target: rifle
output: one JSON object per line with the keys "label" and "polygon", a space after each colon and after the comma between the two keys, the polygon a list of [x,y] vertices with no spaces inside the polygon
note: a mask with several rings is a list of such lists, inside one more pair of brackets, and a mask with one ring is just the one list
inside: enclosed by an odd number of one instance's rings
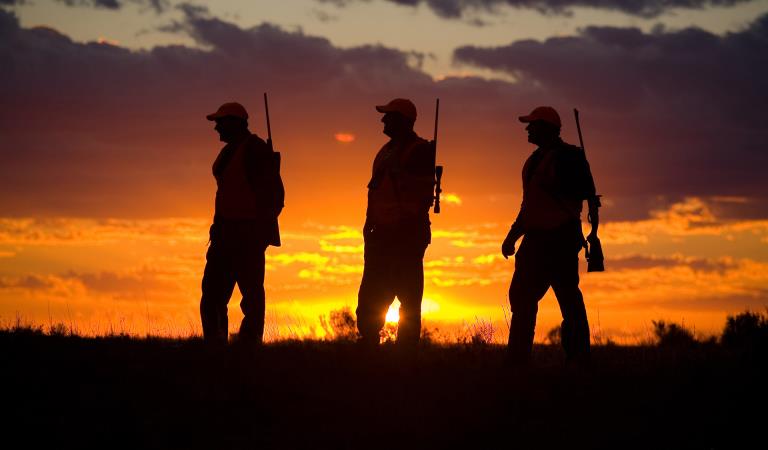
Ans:
{"label": "rifle", "polygon": [[[588,272],[600,272],[604,271],[604,257],[600,240],[595,232],[595,235],[590,234],[584,243]],[[598,209],[601,205],[600,199],[601,195],[595,195],[593,199],[588,199],[588,211],[587,218],[589,223],[597,227],[599,223],[599,220],[593,224],[593,212],[597,213]],[[585,150],[579,118],[579,111],[574,107],[574,113],[581,149],[586,158]]]}
{"label": "rifle", "polygon": [[[435,170],[436,182],[434,200],[434,213],[439,214],[441,209],[440,208],[440,195],[442,191],[441,186],[441,180],[443,172],[443,165],[436,165]],[[439,107],[439,97],[436,100],[436,110],[435,117],[434,136],[433,143],[435,154],[435,161],[436,159],[438,129]]]}
{"label": "rifle", "polygon": [[281,156],[280,152],[274,151],[271,128],[268,104],[267,93],[263,92],[267,130],[267,144],[271,150],[272,164],[272,179],[275,192],[274,205],[276,209],[276,215],[279,215],[284,206],[284,201],[285,193],[283,184],[280,176],[281,160]]}
{"label": "rifle", "polygon": [[274,152],[271,130],[268,102],[267,94],[265,91],[263,95],[264,100],[266,120],[268,138],[267,139],[267,144],[272,151],[275,156],[273,157],[277,172],[278,174],[280,170],[281,160],[280,152]]}

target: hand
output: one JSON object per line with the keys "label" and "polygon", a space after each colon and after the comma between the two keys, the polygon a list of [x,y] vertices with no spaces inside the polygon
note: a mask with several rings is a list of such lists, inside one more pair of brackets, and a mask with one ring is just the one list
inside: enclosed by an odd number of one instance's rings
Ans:
{"label": "hand", "polygon": [[593,228],[586,238],[587,242],[591,242],[597,239],[597,230]]}
{"label": "hand", "polygon": [[509,233],[502,244],[501,248],[501,252],[505,259],[515,254],[515,244],[518,238]]}

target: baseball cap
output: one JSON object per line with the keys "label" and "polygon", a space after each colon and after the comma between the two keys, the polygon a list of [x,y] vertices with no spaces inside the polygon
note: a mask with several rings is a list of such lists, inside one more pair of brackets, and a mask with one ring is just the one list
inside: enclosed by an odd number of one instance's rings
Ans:
{"label": "baseball cap", "polygon": [[417,114],[416,107],[411,100],[400,98],[395,98],[385,105],[378,105],[375,107],[377,111],[381,113],[396,112],[414,121],[416,120]]}
{"label": "baseball cap", "polygon": [[228,116],[238,117],[244,119],[248,119],[248,114],[245,108],[240,104],[236,102],[232,102],[228,103],[225,103],[220,106],[217,111],[213,113],[206,116],[207,120],[212,121],[216,120],[216,119]]}
{"label": "baseball cap", "polygon": [[524,116],[520,116],[519,120],[524,123],[527,123],[539,120],[561,127],[562,125],[560,117],[556,110],[554,108],[547,106],[541,106],[536,108],[529,114]]}

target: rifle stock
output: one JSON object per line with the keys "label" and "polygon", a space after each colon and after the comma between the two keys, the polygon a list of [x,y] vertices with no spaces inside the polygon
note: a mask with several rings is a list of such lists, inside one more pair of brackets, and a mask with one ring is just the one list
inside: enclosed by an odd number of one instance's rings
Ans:
{"label": "rifle stock", "polygon": [[[591,235],[584,241],[585,253],[587,261],[587,272],[600,272],[604,271],[604,256],[600,240],[596,233]],[[601,195],[597,195],[592,199],[588,199],[588,206],[587,221],[596,228],[599,222],[593,222],[593,210],[596,214],[598,208],[601,206],[600,199]],[[578,109],[574,108],[574,113],[577,129],[581,149],[586,158],[582,133],[580,125],[579,114]]]}

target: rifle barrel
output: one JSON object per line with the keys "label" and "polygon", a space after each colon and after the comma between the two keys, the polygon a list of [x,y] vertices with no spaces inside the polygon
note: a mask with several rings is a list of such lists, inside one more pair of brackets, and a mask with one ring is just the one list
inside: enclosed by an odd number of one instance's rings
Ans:
{"label": "rifle barrel", "polygon": [[577,129],[580,143],[580,145],[583,151],[585,151],[582,134],[581,128],[580,126],[579,113],[578,109],[574,108],[574,112]]}
{"label": "rifle barrel", "polygon": [[268,135],[268,139],[271,143],[272,139],[271,128],[269,112],[268,103],[267,93],[265,92],[264,91],[263,98],[264,96],[264,101],[266,116],[267,129]]}
{"label": "rifle barrel", "polygon": [[439,108],[439,106],[440,100],[437,97],[436,102],[435,125],[434,126],[434,139],[435,147],[437,143],[438,129]]}
{"label": "rifle barrel", "polygon": [[[434,213],[439,214],[441,210],[440,203],[440,193],[442,192],[441,185],[441,180],[443,172],[443,166],[436,165],[435,169],[436,181],[434,201]],[[433,142],[435,154],[435,159],[436,161],[436,156],[438,133],[439,105],[439,98],[436,98],[436,110],[435,114],[434,137]]]}

